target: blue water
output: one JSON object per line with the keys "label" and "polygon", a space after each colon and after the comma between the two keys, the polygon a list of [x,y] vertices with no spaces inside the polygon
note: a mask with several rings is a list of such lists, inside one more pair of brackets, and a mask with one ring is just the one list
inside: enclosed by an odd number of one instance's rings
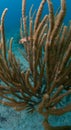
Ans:
{"label": "blue water", "polygon": [[[8,10],[5,21],[7,22],[5,22],[6,24],[6,29],[8,33],[9,31],[9,33],[13,31],[13,30],[17,31],[15,30],[19,29],[20,24],[21,10],[21,6],[22,0],[10,0],[12,1],[8,0],[0,0],[0,17],[2,13],[2,10],[3,12],[4,8],[8,8]],[[67,8],[67,10],[65,20],[66,25],[71,18],[71,13],[70,15],[71,9],[71,0],[66,0]],[[29,11],[29,7],[30,9],[31,4],[34,4],[34,9],[38,9],[37,8],[39,5],[41,1],[42,0],[27,0],[27,8],[26,13],[30,12]],[[60,4],[60,0],[52,0],[54,6],[54,10],[56,10]],[[43,14],[47,12],[47,6],[45,6]]]}

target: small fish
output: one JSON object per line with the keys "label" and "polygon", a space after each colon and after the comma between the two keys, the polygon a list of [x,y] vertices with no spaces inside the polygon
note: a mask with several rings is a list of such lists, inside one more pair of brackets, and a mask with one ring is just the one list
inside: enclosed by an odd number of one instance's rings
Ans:
{"label": "small fish", "polygon": [[[20,39],[19,43],[21,43],[22,44],[27,42],[27,41],[26,37],[22,37],[24,38]],[[30,41],[30,36],[28,36],[28,41]]]}

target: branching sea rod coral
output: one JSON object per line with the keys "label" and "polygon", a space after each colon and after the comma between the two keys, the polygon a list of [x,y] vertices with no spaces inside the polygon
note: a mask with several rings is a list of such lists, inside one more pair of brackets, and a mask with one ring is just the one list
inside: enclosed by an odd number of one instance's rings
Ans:
{"label": "branching sea rod coral", "polygon": [[[5,105],[13,107],[14,109],[18,111],[26,109],[29,112],[37,111],[42,114],[45,118],[45,120],[43,124],[45,129],[52,130],[62,130],[60,129],[68,130],[68,128],[71,128],[70,126],[57,127],[53,127],[48,123],[48,119],[49,115],[61,115],[67,112],[71,111],[71,103],[67,104],[67,105],[60,108],[58,104],[62,101],[65,96],[71,95],[71,43],[71,24],[68,26],[63,25],[63,20],[65,15],[66,9],[66,5],[65,0],[61,0],[61,7],[60,11],[56,13],[56,16],[54,13],[52,2],[49,0],[42,0],[38,9],[35,19],[33,18],[34,14],[34,12],[32,15],[32,9],[33,5],[30,9],[29,14],[29,32],[28,34],[27,26],[26,5],[26,0],[22,0],[22,23],[20,31],[22,35],[21,38],[22,36],[21,42],[23,39],[24,51],[24,58],[28,61],[29,65],[28,71],[27,69],[26,72],[22,71],[19,63],[15,57],[12,51],[12,44],[13,38],[11,38],[10,43],[10,47],[7,53],[6,48],[6,44],[4,30],[4,20],[7,9],[5,9],[2,15],[1,20],[1,39],[2,49],[0,53],[0,78],[2,81],[2,85],[0,85],[0,97],[3,97],[4,100],[0,99],[0,103],[4,104]],[[48,4],[49,12],[49,14],[44,16],[41,20],[41,18],[44,5],[44,4]],[[25,39],[26,39],[24,43],[23,30],[24,32]],[[24,27],[22,31],[22,26]],[[8,53],[8,55],[5,54]]]}

